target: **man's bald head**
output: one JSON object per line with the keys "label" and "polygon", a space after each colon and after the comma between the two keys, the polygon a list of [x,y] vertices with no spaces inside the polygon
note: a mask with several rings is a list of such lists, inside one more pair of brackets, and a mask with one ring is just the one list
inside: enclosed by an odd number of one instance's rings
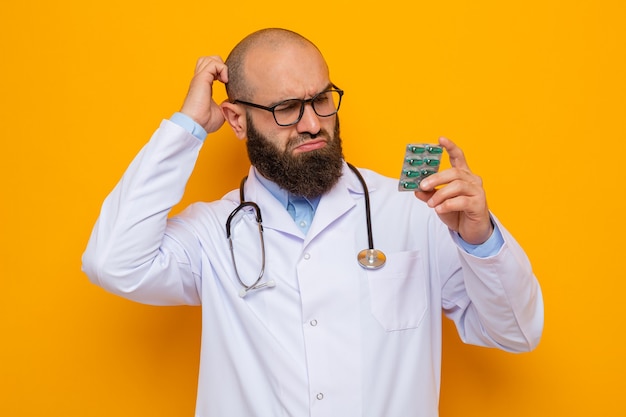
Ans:
{"label": "man's bald head", "polygon": [[253,86],[250,85],[246,76],[246,59],[252,50],[264,49],[268,51],[278,51],[282,48],[288,45],[292,45],[313,48],[319,53],[318,48],[310,41],[298,33],[289,30],[277,28],[269,28],[254,32],[243,39],[235,46],[227,58],[225,63],[228,68],[228,77],[229,81],[226,85],[226,89],[228,96],[231,101],[237,99],[250,99],[253,93]]}

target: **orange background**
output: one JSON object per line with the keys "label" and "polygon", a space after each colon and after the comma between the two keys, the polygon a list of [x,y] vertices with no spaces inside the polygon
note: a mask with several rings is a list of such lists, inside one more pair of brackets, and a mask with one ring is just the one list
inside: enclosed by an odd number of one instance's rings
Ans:
{"label": "orange background", "polygon": [[[159,122],[180,107],[198,55],[227,53],[243,35],[265,26],[294,28],[318,44],[329,62],[333,81],[347,91],[340,115],[347,160],[397,177],[404,143],[448,136],[463,147],[474,171],[484,178],[491,208],[525,246],[543,288],[546,304],[546,326],[543,340],[535,353],[516,355],[461,344],[449,322],[445,327],[441,416],[626,416],[623,299],[626,288],[623,161],[626,148],[626,3],[622,1],[464,1],[412,2],[283,1],[210,2],[206,1],[5,1],[0,12],[0,115],[2,122],[0,233],[0,273],[4,296],[0,308],[0,416],[43,416],[193,416],[199,351],[200,309],[188,307],[156,308],[119,299],[90,284],[80,270],[80,258],[102,201]],[[208,139],[182,205],[198,199],[211,200],[236,187],[248,164],[243,146],[226,127]]]}

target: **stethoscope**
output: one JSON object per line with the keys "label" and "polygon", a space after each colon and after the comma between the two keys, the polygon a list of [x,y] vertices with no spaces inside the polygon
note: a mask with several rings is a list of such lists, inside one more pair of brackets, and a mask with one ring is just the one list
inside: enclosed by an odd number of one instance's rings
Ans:
{"label": "stethoscope", "polygon": [[[243,177],[239,187],[240,203],[230,214],[227,219],[225,227],[233,265],[237,279],[242,287],[239,293],[239,297],[245,297],[250,291],[259,289],[275,287],[276,283],[272,280],[261,282],[264,275],[265,267],[265,249],[263,233],[262,219],[260,207],[256,203],[249,201],[245,201],[244,192],[244,187],[247,177]],[[238,271],[234,252],[231,228],[231,222],[238,212],[247,207],[250,207],[254,210],[259,233],[261,248],[261,270],[256,280],[250,285],[246,284],[241,278]],[[370,270],[375,270],[381,268],[386,263],[386,256],[381,250],[374,249],[372,228],[371,223],[371,211],[370,206],[369,191],[366,183],[359,171],[352,165],[347,163],[348,166],[357,177],[362,186],[364,195],[365,205],[366,223],[368,238],[368,249],[363,250],[358,253],[357,258],[358,263],[364,268]]]}

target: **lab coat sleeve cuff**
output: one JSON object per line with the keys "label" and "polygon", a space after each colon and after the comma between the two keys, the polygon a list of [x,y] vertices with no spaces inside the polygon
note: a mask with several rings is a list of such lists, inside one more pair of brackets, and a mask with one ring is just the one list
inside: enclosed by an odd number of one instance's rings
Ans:
{"label": "lab coat sleeve cuff", "polygon": [[176,112],[171,116],[170,121],[182,127],[198,139],[202,141],[206,140],[207,133],[203,127],[196,122],[190,117],[185,114],[180,112]]}
{"label": "lab coat sleeve cuff", "polygon": [[501,232],[496,222],[492,221],[494,229],[492,234],[487,241],[478,245],[471,244],[464,241],[458,233],[453,232],[453,237],[457,244],[467,253],[480,258],[487,258],[496,255],[500,250],[504,244],[504,240]]}

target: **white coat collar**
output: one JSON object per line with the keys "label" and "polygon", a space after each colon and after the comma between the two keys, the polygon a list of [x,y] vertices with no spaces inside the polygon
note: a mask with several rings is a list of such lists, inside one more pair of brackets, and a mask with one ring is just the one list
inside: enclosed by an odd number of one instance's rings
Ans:
{"label": "white coat collar", "polygon": [[[309,232],[306,237],[306,241],[310,241],[330,224],[356,206],[355,199],[363,195],[363,188],[355,175],[344,161],[341,177],[336,185],[328,192],[322,196]],[[250,167],[248,179],[245,185],[245,200],[257,202],[262,212],[263,227],[300,237],[304,236],[282,204],[260,182],[257,175],[259,175],[254,167]]]}

